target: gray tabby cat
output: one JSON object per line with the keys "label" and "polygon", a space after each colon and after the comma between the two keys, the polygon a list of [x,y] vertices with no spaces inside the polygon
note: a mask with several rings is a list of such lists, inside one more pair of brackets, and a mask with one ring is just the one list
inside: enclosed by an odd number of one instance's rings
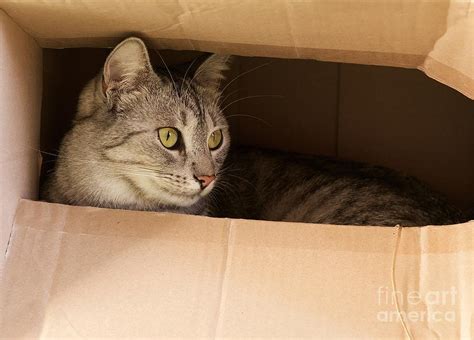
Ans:
{"label": "gray tabby cat", "polygon": [[222,79],[228,57],[215,55],[207,59],[196,71],[192,80],[181,79],[170,74],[158,75],[152,68],[146,47],[140,38],[129,38],[120,43],[109,55],[101,72],[85,86],[80,97],[76,117],[72,128],[63,139],[54,172],[45,186],[44,198],[49,201],[69,204],[140,210],[165,210],[204,215],[207,206],[205,198],[214,187],[217,175],[226,157],[230,141],[227,123],[218,104],[219,94],[219,84]]}
{"label": "gray tabby cat", "polygon": [[367,166],[363,164],[252,149],[233,150],[226,160],[230,144],[227,122],[219,106],[219,84],[227,67],[227,57],[213,55],[198,68],[192,77],[179,77],[168,72],[158,75],[153,71],[145,45],[138,38],[129,38],[117,46],[107,58],[102,72],[85,87],[81,95],[74,125],[63,140],[54,173],[46,185],[45,198],[50,201],[70,204],[142,210],[163,210],[197,214],[259,219],[359,225],[406,225],[449,224],[461,221],[461,214],[417,180],[384,168]]}

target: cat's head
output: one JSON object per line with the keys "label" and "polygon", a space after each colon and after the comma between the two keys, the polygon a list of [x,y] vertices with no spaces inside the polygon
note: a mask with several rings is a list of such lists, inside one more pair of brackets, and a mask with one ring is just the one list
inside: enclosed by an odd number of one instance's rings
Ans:
{"label": "cat's head", "polygon": [[97,149],[108,166],[116,167],[117,171],[115,175],[122,177],[135,192],[146,200],[157,202],[161,204],[185,207],[192,205],[211,191],[219,179],[219,174],[229,149],[230,137],[226,120],[219,106],[220,82],[224,78],[223,71],[227,69],[228,56],[212,55],[197,68],[193,75],[189,74],[183,78],[168,72],[162,75],[155,73],[151,65],[147,49],[141,39],[129,38],[120,43],[109,55],[103,68],[102,75],[84,91],[80,99],[76,122],[91,116],[103,129],[97,139],[89,142],[99,144]]}

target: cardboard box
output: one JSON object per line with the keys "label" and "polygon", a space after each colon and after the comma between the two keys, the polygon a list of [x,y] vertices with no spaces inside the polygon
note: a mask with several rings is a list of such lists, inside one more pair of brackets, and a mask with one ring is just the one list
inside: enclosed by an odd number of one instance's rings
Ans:
{"label": "cardboard box", "polygon": [[[473,338],[474,222],[451,226],[412,228],[357,227],[220,219],[160,213],[150,213],[67,206],[17,199],[36,199],[40,164],[40,124],[42,120],[42,144],[57,143],[51,133],[63,108],[74,108],[72,99],[62,106],[54,104],[62,94],[73,93],[75,86],[61,86],[67,79],[72,83],[79,71],[70,66],[78,52],[90,60],[88,71],[101,59],[84,50],[51,51],[44,48],[110,47],[133,32],[142,35],[152,47],[230,53],[235,55],[285,58],[237,80],[241,94],[286,94],[286,104],[243,102],[234,107],[235,112],[249,112],[272,122],[272,129],[264,129],[242,117],[230,122],[237,142],[369,161],[404,170],[428,181],[466,209],[473,206],[474,181],[474,66],[473,59],[474,13],[468,2],[440,2],[406,1],[374,2],[359,1],[261,2],[243,1],[209,2],[179,1],[133,3],[81,1],[71,3],[0,1],[0,14],[0,206],[0,249],[5,256],[0,263],[0,336],[31,338],[68,337],[207,337],[432,338]],[[245,72],[266,61],[253,58],[238,58],[233,72]],[[459,92],[450,89],[412,70],[346,64],[349,63],[417,68]],[[290,60],[297,58],[338,62],[343,64]],[[299,112],[288,119],[291,109]],[[288,132],[299,131],[297,139]]]}
{"label": "cardboard box", "polygon": [[2,291],[0,328],[4,337],[77,337],[86,338],[179,337],[244,338],[248,337],[303,338],[403,338],[405,333],[396,313],[396,297],[406,318],[409,331],[415,339],[440,338],[468,338],[472,337],[473,279],[473,223],[446,227],[402,228],[353,227],[220,219],[159,213],[145,213],[65,206],[22,200],[7,256]]}

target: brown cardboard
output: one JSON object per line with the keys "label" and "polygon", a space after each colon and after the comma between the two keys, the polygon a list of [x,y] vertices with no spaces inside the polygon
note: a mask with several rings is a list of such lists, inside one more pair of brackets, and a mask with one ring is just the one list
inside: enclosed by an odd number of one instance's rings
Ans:
{"label": "brown cardboard", "polygon": [[[5,255],[0,262],[0,337],[46,338],[55,337],[222,337],[417,338],[473,338],[473,222],[452,226],[415,228],[378,228],[217,219],[193,216],[74,207],[22,200],[13,226],[13,213],[19,197],[34,198],[37,193],[39,114],[41,91],[41,47],[111,46],[132,32],[142,36],[154,47],[290,58],[302,58],[415,68],[473,98],[472,41],[472,9],[467,2],[399,1],[384,2],[348,1],[270,2],[238,1],[214,2],[177,1],[136,3],[84,1],[67,2],[0,1],[0,35],[0,108],[1,184],[0,249]],[[379,84],[355,65],[316,64],[312,61],[300,61],[300,65],[274,77],[273,81],[313,79],[307,71],[318,74],[319,83],[309,87],[325,100],[314,110],[311,102],[299,103],[298,112],[288,112],[292,104],[270,104],[262,111],[267,120],[273,111],[277,130],[285,132],[285,113],[292,115],[291,130],[302,130],[301,138],[308,142],[302,150],[296,150],[302,141],[290,134],[272,141],[274,133],[240,125],[236,136],[246,143],[304,152],[342,155],[355,159],[368,158],[385,165],[400,164],[416,172],[427,163],[415,156],[429,150],[428,159],[436,159],[433,149],[441,148],[447,159],[433,174],[427,168],[423,173],[465,202],[471,202],[472,185],[460,186],[461,180],[472,181],[471,101],[441,87],[437,89],[410,72],[414,85],[390,91],[390,70]],[[292,83],[264,85],[279,69],[272,65],[257,78],[240,78],[236,85],[249,92],[267,89],[288,93]],[[387,142],[389,136],[396,136],[404,120],[413,125],[414,141],[402,136],[404,143]],[[396,99],[408,96],[419,85],[423,95],[397,109],[410,111],[397,118]],[[302,91],[289,93],[290,103],[304,101],[306,86],[296,85]],[[439,104],[459,109],[459,115],[449,118]],[[237,113],[258,107],[242,102],[233,108]],[[247,59],[236,65],[242,72],[250,66]],[[51,101],[43,106],[43,113],[51,109]],[[404,318],[398,318],[396,303]],[[379,127],[391,123],[383,133]],[[436,177],[442,172],[451,172],[443,177]],[[394,156],[401,149],[401,160]],[[411,112],[418,116],[407,120]],[[395,78],[405,73],[395,71]]]}
{"label": "brown cardboard", "polygon": [[428,75],[456,89],[472,99],[474,95],[474,64],[472,60],[474,29],[474,12],[469,3],[464,1],[424,1],[420,0],[374,1],[307,1],[303,2],[283,1],[229,1],[219,2],[189,1],[143,2],[137,3],[101,1],[76,1],[72,2],[4,0],[0,5],[11,17],[44,47],[93,47],[112,46],[125,36],[138,31],[156,48],[163,48],[209,51],[239,55],[315,59],[341,62],[419,68]]}
{"label": "brown cardboard", "polygon": [[[400,322],[390,318],[396,307],[391,295],[393,256],[395,251],[395,286],[401,310],[406,313],[408,330],[414,338],[472,338],[472,326],[474,263],[473,222],[460,225],[403,229],[341,226],[221,219],[160,213],[138,212],[67,206],[22,200],[18,210],[0,289],[0,332],[2,336],[43,338],[58,337],[103,337],[120,338],[143,337],[217,337],[228,338],[249,337],[403,338],[405,332]],[[425,314],[440,320],[427,321]]]}
{"label": "brown cardboard", "polygon": [[42,54],[41,49],[34,40],[22,31],[10,18],[0,11],[0,252],[4,253],[10,233],[18,198],[22,197],[32,199],[37,198],[39,161],[39,136],[41,104],[42,74]]}

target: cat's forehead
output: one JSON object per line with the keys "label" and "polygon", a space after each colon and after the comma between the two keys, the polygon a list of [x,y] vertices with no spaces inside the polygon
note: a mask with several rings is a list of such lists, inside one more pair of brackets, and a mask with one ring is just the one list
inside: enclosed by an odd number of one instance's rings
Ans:
{"label": "cat's forehead", "polygon": [[145,99],[147,105],[149,103],[157,110],[153,110],[158,115],[165,119],[178,119],[185,124],[193,121],[204,122],[210,119],[214,124],[220,114],[221,114],[218,107],[215,102],[211,100],[194,88],[184,85],[182,89],[181,88],[177,90],[169,85],[152,94],[154,100]]}
{"label": "cat's forehead", "polygon": [[176,128],[191,127],[194,129],[205,130],[213,127],[215,120],[211,118],[209,111],[206,107],[184,100],[180,97],[175,96],[165,96],[162,94],[152,94],[150,93],[146,96],[141,96],[134,104],[129,106],[129,113],[127,116],[128,125],[139,125],[142,127],[178,127]]}

